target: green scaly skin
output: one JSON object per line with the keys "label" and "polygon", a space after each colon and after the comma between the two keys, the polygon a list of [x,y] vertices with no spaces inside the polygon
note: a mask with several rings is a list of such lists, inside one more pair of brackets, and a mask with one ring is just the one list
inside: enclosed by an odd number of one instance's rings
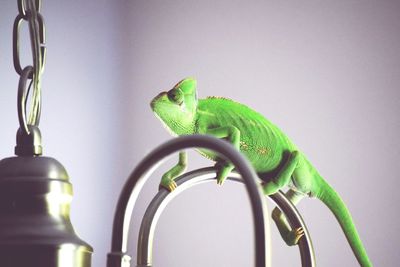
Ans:
{"label": "green scaly skin", "polygon": [[[151,106],[155,114],[173,135],[206,134],[229,141],[247,157],[262,180],[264,193],[270,195],[287,186],[291,189],[285,194],[295,205],[305,196],[316,197],[326,204],[336,217],[360,265],[364,267],[372,266],[364,247],[360,239],[348,209],[340,197],[335,191],[319,174],[306,158],[281,130],[261,115],[244,105],[225,98],[211,97],[204,99],[197,99],[196,88],[196,81],[190,77],[181,81],[167,92],[162,92],[152,100]],[[303,229],[291,229],[285,217],[276,207],[272,213],[272,217],[276,224],[282,237],[288,245],[295,245],[304,234]],[[186,168],[187,164],[186,152],[180,152],[178,164],[163,175],[160,185],[172,191],[176,188],[175,177],[179,176]],[[217,172],[217,183],[222,184],[232,170],[234,165],[218,157],[215,153],[205,150],[198,150],[202,155],[216,162]]]}

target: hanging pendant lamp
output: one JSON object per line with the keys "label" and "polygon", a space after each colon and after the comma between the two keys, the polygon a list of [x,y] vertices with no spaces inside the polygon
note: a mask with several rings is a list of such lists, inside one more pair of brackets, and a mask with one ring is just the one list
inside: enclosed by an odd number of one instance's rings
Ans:
{"label": "hanging pendant lamp", "polygon": [[[39,12],[41,0],[18,0],[18,7],[19,13],[14,22],[13,40],[14,66],[20,77],[18,88],[18,114],[20,127],[17,132],[17,143],[15,149],[15,157],[6,158],[0,161],[0,266],[11,267],[25,267],[29,266],[46,267],[91,267],[91,256],[93,249],[76,235],[70,220],[70,203],[72,199],[72,187],[66,170],[56,159],[42,156],[41,134],[38,127],[39,123],[41,106],[40,87],[40,77],[43,69],[45,53],[44,40],[45,35],[43,19]],[[22,69],[19,60],[19,27],[23,21],[28,21],[33,58],[33,66],[28,66]],[[28,88],[32,87],[32,102],[29,120],[26,113],[27,96],[30,90],[25,87],[28,80],[31,80]]]}

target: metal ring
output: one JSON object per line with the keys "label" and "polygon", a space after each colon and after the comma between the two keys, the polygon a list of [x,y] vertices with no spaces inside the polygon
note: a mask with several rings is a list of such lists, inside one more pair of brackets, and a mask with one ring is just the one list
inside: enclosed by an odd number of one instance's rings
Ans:
{"label": "metal ring", "polygon": [[25,18],[26,17],[25,2],[24,0],[18,0],[17,2],[19,14],[20,15]]}
{"label": "metal ring", "polygon": [[145,182],[151,173],[166,156],[178,151],[189,148],[202,148],[215,151],[223,157],[231,162],[243,178],[249,196],[253,214],[253,221],[255,228],[255,259],[256,267],[261,267],[270,266],[269,258],[270,260],[269,250],[267,250],[266,227],[269,227],[269,216],[267,216],[267,209],[261,186],[257,181],[257,176],[247,160],[231,145],[225,141],[210,136],[202,135],[191,135],[176,138],[160,146],[142,160],[129,177],[123,188],[119,198],[113,223],[112,242],[112,249],[108,256],[107,266],[110,267],[122,266],[122,262],[127,256],[127,242],[128,234],[132,212],[138,196]]}
{"label": "metal ring", "polygon": [[[19,50],[19,31],[21,23],[24,19],[24,17],[20,14],[15,18],[13,26],[13,61],[15,70],[20,76],[22,73],[22,68],[20,63]],[[29,78],[32,79],[33,75],[33,72]]]}
{"label": "metal ring", "polygon": [[[38,74],[41,74],[43,72],[45,61],[46,55],[45,36],[45,28],[43,16],[37,12],[36,20],[32,22],[29,19],[29,26],[31,34],[31,46],[33,58],[33,65],[35,69],[38,68]],[[14,19],[13,30],[13,60],[15,71],[21,76],[22,70],[20,59],[20,55],[19,46],[20,44],[19,37],[21,22],[28,19],[24,15],[20,14]],[[32,73],[29,78],[32,79],[33,77]],[[38,50],[41,52],[34,52]],[[35,66],[38,65],[38,67]]]}
{"label": "metal ring", "polygon": [[24,134],[29,135],[30,133],[27,122],[26,117],[26,107],[27,95],[26,84],[29,77],[33,72],[33,67],[31,66],[26,66],[22,71],[19,82],[18,87],[17,105],[18,107],[18,116],[20,127]]}
{"label": "metal ring", "polygon": [[[170,192],[163,188],[156,194],[148,206],[144,214],[141,224],[138,237],[137,254],[137,266],[153,266],[152,257],[153,251],[152,253],[155,229],[162,212],[171,201],[182,192],[196,185],[214,181],[216,177],[216,169],[211,167],[194,170],[182,175],[175,180],[178,186],[174,191]],[[291,227],[294,228],[302,227],[304,229],[305,235],[299,242],[299,247],[302,265],[304,267],[315,267],[315,258],[313,249],[311,239],[305,224],[297,210],[280,190],[275,195],[268,196],[281,210],[285,215]],[[235,182],[243,183],[243,179],[236,173],[234,172],[229,175],[228,180]]]}
{"label": "metal ring", "polygon": [[[26,20],[27,12],[25,4],[26,1],[24,0],[18,0],[17,2],[19,14],[20,15]],[[39,0],[36,0],[35,3],[36,12],[40,12],[42,4],[41,2],[43,1]],[[27,0],[29,1],[31,0]]]}

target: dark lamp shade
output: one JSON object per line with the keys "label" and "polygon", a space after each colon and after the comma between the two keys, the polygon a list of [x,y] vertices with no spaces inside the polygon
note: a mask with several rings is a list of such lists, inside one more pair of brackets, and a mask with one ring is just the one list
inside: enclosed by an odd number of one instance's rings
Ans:
{"label": "dark lamp shade", "polygon": [[52,158],[36,156],[17,157],[7,158],[0,161],[0,266],[15,267],[91,267],[91,261],[92,247],[78,237],[75,233],[69,217],[70,211],[70,203],[72,199],[72,186],[69,182],[69,177],[64,167],[56,160]]}

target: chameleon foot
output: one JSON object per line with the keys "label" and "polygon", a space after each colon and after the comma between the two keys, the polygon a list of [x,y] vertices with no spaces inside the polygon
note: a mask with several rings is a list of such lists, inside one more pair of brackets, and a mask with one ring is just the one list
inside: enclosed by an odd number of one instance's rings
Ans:
{"label": "chameleon foot", "polygon": [[223,161],[221,162],[217,162],[215,165],[215,166],[217,170],[216,176],[217,182],[218,185],[222,185],[225,181],[230,173],[233,169],[234,167],[231,163]]}
{"label": "chameleon foot", "polygon": [[217,184],[219,185],[223,185],[225,179],[217,179]]}
{"label": "chameleon foot", "polygon": [[171,192],[177,188],[177,183],[170,179],[163,179],[160,184],[159,187],[159,191],[162,188],[164,188]]}
{"label": "chameleon foot", "polygon": [[287,245],[292,246],[297,245],[301,237],[304,236],[304,229],[301,227],[294,229],[288,233],[288,235],[284,238]]}

